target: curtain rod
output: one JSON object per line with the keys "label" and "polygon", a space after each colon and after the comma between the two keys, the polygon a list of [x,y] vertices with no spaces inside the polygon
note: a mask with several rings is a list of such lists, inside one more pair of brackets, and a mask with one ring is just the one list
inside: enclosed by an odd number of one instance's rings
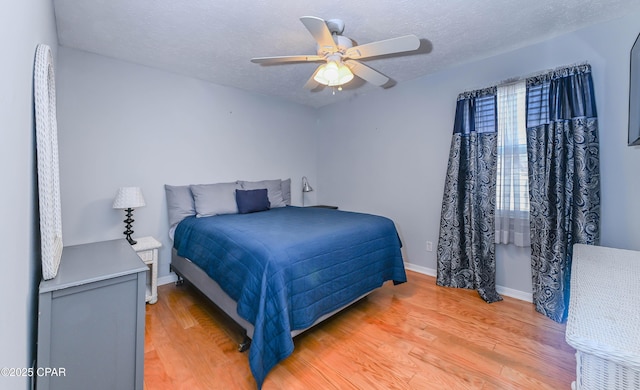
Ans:
{"label": "curtain rod", "polygon": [[536,77],[551,73],[564,69],[586,65],[590,65],[586,60],[584,61],[545,70],[537,72],[524,76],[520,76],[508,78],[501,81],[500,82],[489,87],[477,88],[466,91],[458,94],[458,99],[462,96],[466,95],[475,91],[482,91],[491,88],[505,86],[510,84],[514,84],[522,80],[525,80]]}
{"label": "curtain rod", "polygon": [[590,65],[587,61],[577,62],[572,64],[561,66],[554,68],[541,71],[529,74],[530,75],[514,77],[502,80],[501,82],[497,83],[497,86],[504,86],[516,83],[520,81],[528,79],[555,72],[559,70],[569,68],[586,65]]}

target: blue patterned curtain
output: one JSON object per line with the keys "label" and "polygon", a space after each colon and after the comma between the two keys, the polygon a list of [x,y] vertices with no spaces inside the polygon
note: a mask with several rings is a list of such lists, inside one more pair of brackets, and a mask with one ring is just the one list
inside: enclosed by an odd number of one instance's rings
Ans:
{"label": "blue patterned curtain", "polygon": [[533,294],[536,310],[558,322],[565,321],[568,308],[570,275],[573,244],[578,243],[598,245],[599,241],[600,195],[598,126],[591,70],[588,64],[561,69],[527,80],[527,139],[530,193],[530,212]]}
{"label": "blue patterned curtain", "polygon": [[441,286],[476,289],[482,298],[489,303],[502,300],[495,287],[495,213],[497,146],[496,87],[465,93],[458,96],[455,121],[443,198],[439,238],[437,252],[437,284]]}

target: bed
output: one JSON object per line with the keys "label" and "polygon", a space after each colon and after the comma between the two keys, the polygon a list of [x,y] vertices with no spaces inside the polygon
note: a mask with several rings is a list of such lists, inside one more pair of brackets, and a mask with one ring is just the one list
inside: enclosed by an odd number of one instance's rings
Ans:
{"label": "bed", "polygon": [[[250,367],[259,389],[270,370],[294,351],[293,337],[362,298],[389,280],[396,284],[406,281],[398,234],[392,221],[385,217],[323,208],[297,207],[284,204],[279,207],[270,207],[248,212],[240,206],[238,212],[204,216],[197,211],[198,189],[191,188],[196,208],[195,215],[184,215],[176,225],[173,234],[172,269],[202,292],[247,331],[247,336],[251,338],[249,358]],[[236,183],[238,193],[244,191],[255,192],[259,189],[242,190],[243,186]],[[261,197],[267,196],[267,191],[259,193]]]}

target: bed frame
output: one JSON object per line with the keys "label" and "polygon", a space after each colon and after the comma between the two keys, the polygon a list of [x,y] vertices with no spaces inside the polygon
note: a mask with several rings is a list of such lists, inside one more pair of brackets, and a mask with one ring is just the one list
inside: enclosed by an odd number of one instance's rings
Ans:
{"label": "bed frame", "polygon": [[[249,349],[254,330],[254,326],[249,322],[237,314],[237,303],[227,294],[222,289],[217,282],[212,279],[198,266],[186,258],[179,256],[176,249],[172,247],[172,257],[170,267],[176,274],[179,278],[175,285],[181,285],[185,279],[207,297],[213,303],[240,326],[244,330],[243,341],[239,344],[238,349],[241,353]],[[351,302],[335,310],[320,317],[308,328],[291,331],[292,338],[300,334],[362,299],[375,290],[362,295]]]}

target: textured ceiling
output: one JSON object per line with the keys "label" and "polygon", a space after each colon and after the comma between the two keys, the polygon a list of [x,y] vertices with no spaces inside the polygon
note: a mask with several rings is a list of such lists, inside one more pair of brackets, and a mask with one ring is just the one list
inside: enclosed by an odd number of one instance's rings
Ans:
{"label": "textured ceiling", "polygon": [[349,98],[353,94],[384,93],[384,89],[365,83],[357,78],[334,96],[330,88],[312,92],[301,88],[319,64],[303,63],[263,66],[249,62],[252,57],[315,54],[315,42],[300,20],[300,16],[315,16],[325,19],[340,18],[347,24],[343,34],[360,44],[411,34],[418,36],[422,42],[417,54],[373,59],[362,62],[400,83],[455,65],[508,51],[595,23],[615,18],[640,8],[639,0],[346,0],[300,1],[236,0],[53,0],[60,45],[183,74],[218,84],[285,99],[314,107],[318,107]]}

